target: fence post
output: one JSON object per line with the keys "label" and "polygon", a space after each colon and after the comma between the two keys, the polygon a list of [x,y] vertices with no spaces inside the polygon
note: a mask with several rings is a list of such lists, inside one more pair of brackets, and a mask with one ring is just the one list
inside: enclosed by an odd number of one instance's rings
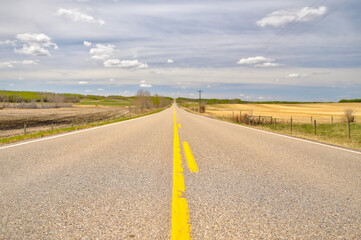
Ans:
{"label": "fence post", "polygon": [[333,116],[331,116],[331,123],[333,123]]}
{"label": "fence post", "polygon": [[272,124],[273,120],[273,117],[271,116],[270,124]]}
{"label": "fence post", "polygon": [[348,136],[349,140],[351,138],[350,127],[350,120],[348,118],[347,124]]}
{"label": "fence post", "polygon": [[318,134],[317,133],[316,128],[316,120],[314,120],[314,135]]}
{"label": "fence post", "polygon": [[292,133],[293,127],[293,120],[291,115],[290,122],[290,127]]}
{"label": "fence post", "polygon": [[274,118],[274,130],[276,130],[276,118]]}
{"label": "fence post", "polygon": [[54,124],[52,122],[51,126],[51,130],[55,129],[54,128]]}
{"label": "fence post", "polygon": [[24,124],[24,135],[28,134],[27,133],[27,126],[25,122]]}

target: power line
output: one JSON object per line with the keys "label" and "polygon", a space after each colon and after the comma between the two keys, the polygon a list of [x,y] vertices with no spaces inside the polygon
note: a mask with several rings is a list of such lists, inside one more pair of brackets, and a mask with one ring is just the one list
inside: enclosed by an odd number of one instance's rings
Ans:
{"label": "power line", "polygon": [[282,46],[287,46],[290,42],[294,41],[301,35],[305,32],[307,31],[316,25],[327,17],[329,16],[338,10],[345,5],[346,5],[347,2],[349,2],[349,0],[345,0],[339,5],[331,11],[330,11],[323,16],[321,18],[316,21],[315,21],[306,27],[297,34],[296,35],[291,37],[287,39],[286,40]]}
{"label": "power line", "polygon": [[[299,21],[294,21],[290,22],[279,31],[269,40],[263,45],[265,46],[261,48],[262,50],[267,49],[273,44],[286,34],[288,32],[294,28],[295,26],[299,24]],[[315,0],[310,6],[310,8],[323,4],[326,0]],[[308,13],[300,19],[305,18],[312,12],[308,12]]]}

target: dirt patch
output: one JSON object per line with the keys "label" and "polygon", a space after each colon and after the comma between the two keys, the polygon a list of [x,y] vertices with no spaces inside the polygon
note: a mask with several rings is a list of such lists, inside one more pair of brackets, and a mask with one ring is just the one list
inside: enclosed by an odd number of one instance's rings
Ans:
{"label": "dirt patch", "polygon": [[23,133],[24,124],[27,124],[27,133],[51,129],[51,127],[56,128],[65,127],[104,120],[122,116],[128,113],[128,108],[116,107],[93,107],[76,106],[69,108],[45,109],[6,109],[0,110],[0,137],[5,137],[18,135]]}

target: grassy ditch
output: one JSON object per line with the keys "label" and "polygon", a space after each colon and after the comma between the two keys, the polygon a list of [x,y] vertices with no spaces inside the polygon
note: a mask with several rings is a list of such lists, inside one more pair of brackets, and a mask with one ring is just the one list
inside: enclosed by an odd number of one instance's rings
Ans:
{"label": "grassy ditch", "polygon": [[13,143],[16,142],[30,139],[42,137],[63,133],[70,132],[83,129],[99,126],[124,121],[141,117],[157,113],[162,111],[171,106],[172,105],[170,105],[163,108],[162,108],[149,112],[135,116],[129,117],[124,117],[124,116],[112,119],[108,121],[100,121],[87,124],[79,125],[71,127],[64,128],[45,131],[40,132],[21,135],[11,137],[1,138],[0,139],[0,145],[3,144]]}
{"label": "grassy ditch", "polygon": [[316,123],[316,135],[315,133],[314,124],[298,123],[293,122],[291,131],[291,123],[283,121],[278,123],[276,120],[276,126],[274,122],[267,121],[263,122],[259,122],[245,121],[248,123],[244,123],[244,121],[240,121],[239,117],[232,117],[232,115],[216,115],[208,113],[206,114],[201,114],[198,112],[188,108],[183,108],[190,112],[211,117],[217,119],[229,122],[259,129],[287,135],[321,142],[353,149],[361,150],[361,123],[350,123],[350,131],[351,135],[349,139],[348,132],[347,123],[338,122],[336,123]]}

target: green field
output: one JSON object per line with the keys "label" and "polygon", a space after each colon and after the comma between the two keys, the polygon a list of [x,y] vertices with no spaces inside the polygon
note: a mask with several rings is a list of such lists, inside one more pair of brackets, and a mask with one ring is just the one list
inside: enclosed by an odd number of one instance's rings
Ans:
{"label": "green field", "polygon": [[85,105],[90,106],[88,105],[95,106],[128,106],[133,105],[133,98],[121,98],[107,97],[99,99],[90,98],[84,97],[86,98],[81,99],[79,103],[75,104],[78,105]]}

